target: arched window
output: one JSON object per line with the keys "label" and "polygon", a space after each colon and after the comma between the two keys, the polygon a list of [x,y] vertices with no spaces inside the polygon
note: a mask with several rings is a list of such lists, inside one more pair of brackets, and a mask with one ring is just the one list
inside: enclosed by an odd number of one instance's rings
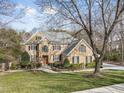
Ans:
{"label": "arched window", "polygon": [[79,52],[86,52],[86,46],[82,45],[79,47]]}
{"label": "arched window", "polygon": [[48,52],[48,46],[46,45],[45,44],[42,48],[43,53],[44,52]]}

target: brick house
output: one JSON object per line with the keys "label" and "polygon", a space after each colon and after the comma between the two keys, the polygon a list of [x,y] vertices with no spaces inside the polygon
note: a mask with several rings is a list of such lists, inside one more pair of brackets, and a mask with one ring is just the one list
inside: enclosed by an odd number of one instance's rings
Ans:
{"label": "brick house", "polygon": [[68,34],[64,32],[37,32],[31,36],[25,43],[25,48],[28,53],[29,53],[30,57],[30,61],[41,62],[39,63],[46,64],[56,62],[63,62],[65,58],[68,58],[71,64],[85,63],[92,62],[94,58],[93,55],[92,50],[90,46],[84,39],[78,40],[72,37]]}

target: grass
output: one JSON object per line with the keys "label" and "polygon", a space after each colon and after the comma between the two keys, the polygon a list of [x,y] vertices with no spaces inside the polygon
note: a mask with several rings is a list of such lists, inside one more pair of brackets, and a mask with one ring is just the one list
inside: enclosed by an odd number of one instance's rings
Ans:
{"label": "grass", "polygon": [[124,83],[124,71],[107,71],[102,73],[102,76],[95,78],[85,78],[81,76],[85,73],[81,73],[63,74],[52,74],[41,72],[34,73],[30,72],[19,72],[13,73],[6,75],[0,76],[0,93],[67,93],[75,91],[83,90],[97,87],[109,85],[120,83]]}

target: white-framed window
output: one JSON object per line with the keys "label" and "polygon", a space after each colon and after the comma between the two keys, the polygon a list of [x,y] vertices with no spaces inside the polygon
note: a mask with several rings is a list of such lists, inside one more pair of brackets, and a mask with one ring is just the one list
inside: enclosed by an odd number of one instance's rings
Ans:
{"label": "white-framed window", "polygon": [[92,56],[86,56],[86,63],[88,63],[92,62]]}
{"label": "white-framed window", "polygon": [[31,50],[36,50],[36,45],[33,45],[33,43],[30,47]]}
{"label": "white-framed window", "polygon": [[81,52],[86,52],[86,46],[82,45],[78,47],[80,48],[78,49],[80,53]]}
{"label": "white-framed window", "polygon": [[60,61],[60,56],[58,55],[53,55],[53,61],[55,62]]}
{"label": "white-framed window", "polygon": [[61,50],[61,46],[59,45],[53,45],[53,50]]}
{"label": "white-framed window", "polygon": [[79,62],[79,56],[73,56],[72,59],[73,64],[78,64]]}

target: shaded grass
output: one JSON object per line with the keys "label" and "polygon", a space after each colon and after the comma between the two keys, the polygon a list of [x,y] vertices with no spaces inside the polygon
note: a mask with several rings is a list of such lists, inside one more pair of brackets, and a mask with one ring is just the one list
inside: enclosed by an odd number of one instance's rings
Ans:
{"label": "shaded grass", "polygon": [[69,73],[53,74],[42,72],[33,73],[31,72],[22,72],[14,73],[2,76],[0,76],[0,93],[67,93],[75,91],[83,90],[93,88],[98,87],[115,84],[120,83],[124,83],[124,71],[106,71],[102,73],[101,76],[95,78],[89,77],[91,78],[84,78],[82,75],[86,73]]}

